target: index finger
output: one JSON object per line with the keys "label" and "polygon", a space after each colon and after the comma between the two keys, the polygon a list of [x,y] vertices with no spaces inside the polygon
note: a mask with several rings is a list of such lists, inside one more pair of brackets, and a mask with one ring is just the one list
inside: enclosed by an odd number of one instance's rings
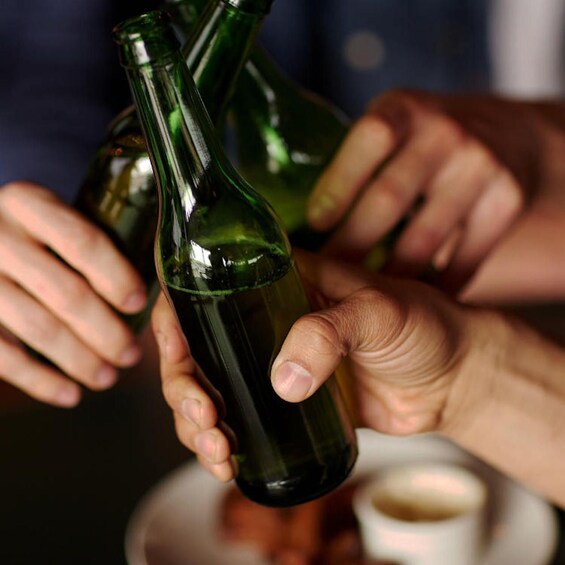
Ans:
{"label": "index finger", "polygon": [[162,356],[167,364],[177,364],[181,363],[189,358],[189,349],[188,344],[181,330],[175,313],[169,304],[163,292],[161,292],[155,304],[152,314],[152,327]]}
{"label": "index finger", "polygon": [[402,94],[391,92],[378,98],[372,103],[368,113],[354,124],[331,162],[319,178],[308,201],[307,217],[313,227],[320,230],[326,230],[334,227],[374,175],[377,170],[393,153],[405,137],[411,122],[411,108]]}
{"label": "index finger", "polygon": [[326,298],[332,301],[339,301],[359,290],[384,279],[380,275],[368,272],[361,268],[349,263],[345,264],[337,260],[320,255],[297,249],[295,253],[300,273],[303,279]]}

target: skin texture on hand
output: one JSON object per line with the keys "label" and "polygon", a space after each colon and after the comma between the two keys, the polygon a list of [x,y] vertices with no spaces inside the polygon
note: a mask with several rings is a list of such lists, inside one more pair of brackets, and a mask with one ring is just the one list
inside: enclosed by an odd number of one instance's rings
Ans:
{"label": "skin texture on hand", "polygon": [[[415,281],[390,278],[322,257],[298,253],[301,272],[307,284],[316,286],[312,296],[321,295],[322,308],[300,318],[293,326],[273,364],[271,377],[275,390],[288,402],[300,402],[315,392],[347,356],[350,381],[346,384],[354,395],[358,424],[387,434],[402,435],[431,431],[443,434],[511,476],[539,490],[559,504],[565,504],[565,490],[563,486],[565,410],[564,352],[520,323],[489,310],[456,304],[434,288]],[[153,325],[161,351],[161,368],[165,398],[174,412],[178,436],[183,444],[196,453],[202,465],[223,482],[234,477],[236,471],[231,460],[230,442],[221,421],[221,406],[206,384],[177,325],[173,312],[162,298],[154,312]]]}
{"label": "skin texture on hand", "polygon": [[[417,282],[398,283],[348,265],[344,267],[309,256],[300,264],[307,283],[319,284],[318,277],[322,275],[329,283],[321,289],[324,299],[336,305],[301,318],[294,326],[273,366],[274,387],[287,401],[298,402],[313,392],[335,369],[349,352],[351,367],[356,376],[357,403],[361,423],[388,433],[408,434],[437,428],[455,371],[447,370],[454,368],[463,356],[465,337],[461,333],[457,309],[442,299],[438,291]],[[204,378],[190,354],[189,346],[180,331],[174,314],[162,296],[154,309],[152,321],[161,354],[161,374],[165,399],[174,412],[177,434],[184,445],[196,453],[202,464],[220,480],[230,480],[234,475],[229,442],[223,429],[217,399],[206,387]],[[288,363],[297,347],[301,353],[299,365],[295,360]],[[344,327],[336,321],[353,319],[356,325]],[[369,286],[374,275],[380,282],[379,288]],[[300,346],[304,338],[309,347]]]}
{"label": "skin texture on hand", "polygon": [[[61,201],[48,189],[26,182],[13,182],[0,189],[0,377],[38,400],[62,407],[73,407],[80,399],[81,391],[79,383],[93,390],[103,390],[114,384],[117,378],[117,367],[130,367],[139,360],[141,353],[130,330],[116,312],[135,313],[142,309],[146,302],[145,286],[140,277],[103,232]],[[45,364],[25,350],[24,343],[51,361],[54,365]]]}
{"label": "skin texture on hand", "polygon": [[[334,159],[318,181],[309,201],[308,218],[315,230],[335,229],[324,251],[343,260],[360,261],[375,244],[401,221],[405,221],[394,247],[387,272],[397,275],[420,276],[433,264],[441,273],[437,283],[445,290],[455,294],[469,281],[481,264],[510,232],[529,207],[553,194],[556,180],[565,180],[565,170],[553,166],[560,152],[550,150],[557,144],[562,147],[565,135],[555,136],[555,129],[535,105],[483,95],[439,95],[415,91],[391,91],[371,101],[365,115],[355,123]],[[488,288],[488,277],[482,286]]]}

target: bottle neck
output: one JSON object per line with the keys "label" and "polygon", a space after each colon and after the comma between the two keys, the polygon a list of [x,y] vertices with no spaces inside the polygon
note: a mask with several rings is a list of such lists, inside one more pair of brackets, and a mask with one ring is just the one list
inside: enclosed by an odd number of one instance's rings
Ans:
{"label": "bottle neck", "polygon": [[132,65],[127,66],[127,75],[139,115],[153,169],[161,191],[167,193],[166,198],[181,199],[184,211],[190,211],[196,202],[205,202],[214,195],[209,181],[222,165],[227,166],[212,124],[180,51],[176,50],[146,64],[136,66]]}
{"label": "bottle neck", "polygon": [[[254,43],[261,24],[271,5],[271,0],[212,0],[207,6],[184,46],[183,51],[188,66],[196,83],[210,115],[215,123],[220,122],[232,94],[239,75],[247,60]],[[187,21],[187,27],[192,25]]]}

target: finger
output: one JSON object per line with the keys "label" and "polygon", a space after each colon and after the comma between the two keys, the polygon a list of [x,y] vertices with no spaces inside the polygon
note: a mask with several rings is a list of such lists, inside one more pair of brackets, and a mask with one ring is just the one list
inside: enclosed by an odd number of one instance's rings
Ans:
{"label": "finger", "polygon": [[324,253],[356,259],[363,256],[409,212],[419,194],[422,193],[430,180],[461,141],[461,131],[449,120],[431,113],[417,129],[412,137],[398,152],[361,194],[343,223],[337,228],[324,249]]}
{"label": "finger", "polygon": [[320,294],[322,298],[316,300],[317,303],[329,305],[346,297],[363,287],[368,286],[371,282],[382,279],[379,275],[371,273],[357,266],[350,264],[345,265],[336,259],[315,254],[303,250],[297,249],[294,251],[300,273],[311,293]]}
{"label": "finger", "polygon": [[70,265],[86,277],[90,284],[102,297],[119,310],[126,313],[136,313],[145,306],[147,299],[145,285],[140,276],[104,233],[74,210],[63,203],[52,193],[30,183],[19,183],[2,188],[1,200],[4,217],[10,216],[11,220],[32,237],[53,250]]}
{"label": "finger", "polygon": [[176,432],[181,443],[200,457],[212,464],[219,464],[228,461],[231,456],[231,447],[227,437],[220,428],[216,427],[204,430],[199,429],[196,425],[182,418],[179,414],[174,413]]}
{"label": "finger", "polygon": [[155,334],[161,355],[162,361],[168,364],[175,364],[180,363],[189,356],[189,348],[186,340],[179,326],[176,314],[169,304],[164,294],[162,292],[156,302],[152,312],[152,327]]}
{"label": "finger", "polygon": [[103,361],[77,338],[64,324],[50,312],[44,308],[20,288],[4,278],[0,276],[0,322],[13,334],[57,365],[68,375],[92,389],[97,390],[105,389],[115,384],[118,376],[115,368]]}
{"label": "finger", "polygon": [[500,175],[495,178],[478,201],[467,219],[463,236],[447,267],[440,277],[440,286],[451,293],[457,292],[473,275],[481,263],[509,229],[519,215],[524,203],[524,196],[513,177],[504,170]]}
{"label": "finger", "polygon": [[433,257],[456,227],[464,219],[490,182],[500,171],[490,153],[480,144],[474,141],[469,141],[456,150],[430,182],[425,203],[410,221],[395,246],[391,262],[387,269],[388,273],[406,276],[415,276],[427,269]]}
{"label": "finger", "polygon": [[232,459],[214,464],[204,458],[197,456],[198,461],[202,466],[205,469],[217,479],[221,482],[228,482],[235,478],[237,473],[237,467]]}
{"label": "finger", "polygon": [[200,430],[204,430],[209,429],[217,425],[219,418],[217,409],[213,401],[200,384],[197,379],[177,366],[175,370],[162,372],[163,386],[163,394],[168,405],[176,412],[183,416],[186,420],[191,422]]}
{"label": "finger", "polygon": [[81,397],[80,387],[59,373],[54,369],[33,359],[17,344],[1,335],[0,340],[0,374],[2,379],[14,386],[35,399],[55,406],[71,408],[77,405]]}
{"label": "finger", "polygon": [[410,110],[404,96],[385,95],[376,101],[369,112],[354,124],[332,161],[317,182],[308,201],[307,210],[308,220],[315,229],[326,230],[334,226],[340,219],[369,181],[381,163],[387,159],[402,142],[410,128],[411,118]]}
{"label": "finger", "polygon": [[221,397],[205,378],[197,364],[190,354],[188,345],[178,326],[176,316],[162,293],[156,302],[152,315],[152,324],[160,351],[160,369],[163,393],[166,401],[173,410],[195,425],[200,429],[207,429],[216,425],[224,411]]}
{"label": "finger", "polygon": [[[291,402],[299,402],[311,396],[334,372],[344,357],[353,351],[363,351],[366,344],[370,344],[373,356],[377,356],[375,349],[394,338],[404,322],[405,314],[402,307],[376,289],[361,289],[332,308],[308,314],[298,319],[291,328],[273,365],[271,376],[274,389],[284,399]],[[373,312],[379,312],[379,317],[387,321],[386,328],[374,320]]]}
{"label": "finger", "polygon": [[[100,357],[117,366],[125,367],[138,363],[142,352],[134,342],[134,336],[124,322],[116,314],[114,310],[97,295],[83,278],[51,254],[31,241],[8,233],[3,233],[0,245],[0,271],[17,283],[51,311],[53,315],[58,318],[86,345]],[[20,338],[27,341],[25,335]]]}

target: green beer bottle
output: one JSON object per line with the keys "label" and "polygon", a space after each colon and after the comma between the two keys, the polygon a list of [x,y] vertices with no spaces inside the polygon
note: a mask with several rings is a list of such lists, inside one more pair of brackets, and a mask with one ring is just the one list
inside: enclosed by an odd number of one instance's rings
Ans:
{"label": "green beer bottle", "polygon": [[[147,321],[159,288],[153,262],[153,239],[157,222],[158,202],[151,166],[134,106],[126,109],[111,123],[106,137],[94,155],[76,201],[76,207],[105,230],[138,270],[148,286],[150,298],[143,312],[126,318],[133,330],[138,332]],[[190,39],[183,48],[183,55],[194,76],[200,92],[215,123],[223,121],[224,110],[240,71],[246,61],[263,18],[268,13],[272,1],[258,3],[227,0],[198,0],[189,11],[188,4],[183,7],[183,18],[193,18],[196,12],[203,11],[195,27]]]}
{"label": "green beer bottle", "polygon": [[330,161],[347,133],[349,125],[346,117],[335,107],[313,93],[301,88],[288,78],[262,50],[256,48],[241,75],[230,108],[230,118],[234,126],[236,143],[236,157],[238,168],[246,180],[271,203],[283,220],[292,243],[300,247],[312,250],[320,247],[327,235],[315,232],[308,226],[305,214],[306,202],[317,179]]}
{"label": "green beer bottle", "polygon": [[[305,214],[306,202],[314,184],[337,150],[348,130],[348,119],[341,111],[317,95],[298,86],[285,75],[258,45],[251,53],[249,59],[241,73],[229,109],[229,120],[235,131],[236,165],[246,180],[269,201],[281,218],[293,244],[311,250],[318,249],[328,235],[313,231],[307,224]],[[164,7],[184,38],[192,37],[195,16],[204,6],[206,0],[166,0]]]}
{"label": "green beer bottle", "polygon": [[[295,404],[281,400],[270,384],[270,367],[294,321],[308,311],[307,299],[291,255],[290,244],[279,221],[269,204],[242,179],[226,156],[179,49],[176,37],[163,12],[152,12],[120,24],[114,32],[139,115],[160,194],[160,225],[157,233],[155,256],[160,282],[190,343],[191,352],[209,381],[223,396],[226,423],[235,435],[234,451],[239,469],[236,481],[243,493],[258,503],[274,506],[294,505],[318,497],[341,483],[349,473],[357,456],[356,438],[334,378],[308,400]],[[235,6],[265,6],[265,0],[230,0]]]}

